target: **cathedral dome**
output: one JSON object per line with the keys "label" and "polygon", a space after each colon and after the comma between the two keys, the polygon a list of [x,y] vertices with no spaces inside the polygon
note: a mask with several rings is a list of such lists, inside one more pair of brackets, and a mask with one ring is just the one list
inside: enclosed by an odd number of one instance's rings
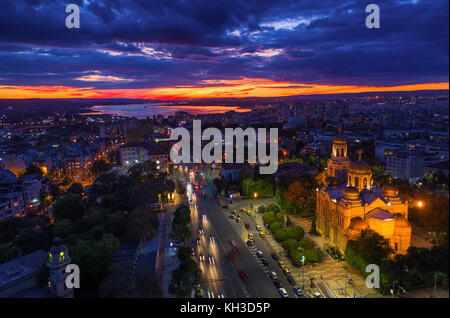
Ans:
{"label": "cathedral dome", "polygon": [[358,189],[352,186],[348,186],[344,191],[344,194],[345,198],[351,199],[355,199],[359,198],[359,193]]}
{"label": "cathedral dome", "polygon": [[370,174],[371,172],[371,168],[369,164],[362,160],[352,162],[349,166],[349,172],[360,174]]}
{"label": "cathedral dome", "polygon": [[398,194],[398,190],[397,186],[391,183],[387,184],[385,184],[382,188],[383,193],[385,196],[389,196],[392,197],[397,195]]}
{"label": "cathedral dome", "polygon": [[353,231],[360,232],[368,229],[368,225],[367,222],[360,217],[352,218],[349,229]]}
{"label": "cathedral dome", "polygon": [[334,137],[333,142],[335,144],[347,144],[347,142],[346,138],[341,136],[336,136],[338,137]]}
{"label": "cathedral dome", "polygon": [[408,222],[404,216],[400,214],[395,214],[394,218],[395,222],[395,226],[399,228],[409,228],[410,226]]}

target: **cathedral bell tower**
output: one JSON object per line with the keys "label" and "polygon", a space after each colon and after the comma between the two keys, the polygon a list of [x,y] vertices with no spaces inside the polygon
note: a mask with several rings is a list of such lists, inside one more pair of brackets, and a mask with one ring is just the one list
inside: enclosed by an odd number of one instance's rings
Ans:
{"label": "cathedral bell tower", "polygon": [[339,130],[339,135],[333,139],[332,152],[331,157],[327,163],[327,177],[333,177],[338,184],[345,184],[347,181],[347,170],[350,163],[350,160],[347,155],[347,139],[340,135],[341,130]]}
{"label": "cathedral bell tower", "polygon": [[50,275],[49,279],[50,285],[50,290],[51,294],[55,297],[62,298],[73,298],[73,288],[67,288],[65,282],[67,277],[70,273],[66,273],[66,266],[70,264],[71,260],[68,253],[68,249],[60,243],[60,238],[55,237],[53,241],[53,245],[50,250],[47,265],[49,269]]}

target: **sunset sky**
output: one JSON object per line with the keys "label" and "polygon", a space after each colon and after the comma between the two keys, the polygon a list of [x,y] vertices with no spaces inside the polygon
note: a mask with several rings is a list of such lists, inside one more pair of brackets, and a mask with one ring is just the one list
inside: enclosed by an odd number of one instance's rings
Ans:
{"label": "sunset sky", "polygon": [[18,0],[2,2],[0,13],[0,98],[72,98],[81,97],[104,98],[117,97],[165,99],[220,97],[264,97],[315,94],[392,91],[449,88],[448,61],[448,0],[379,1],[381,12],[381,29],[367,29],[365,25],[365,6],[371,2],[355,1],[315,0],[255,0],[197,1],[145,0],[69,1],[81,5],[81,29],[69,29],[65,28],[65,6],[70,2]]}

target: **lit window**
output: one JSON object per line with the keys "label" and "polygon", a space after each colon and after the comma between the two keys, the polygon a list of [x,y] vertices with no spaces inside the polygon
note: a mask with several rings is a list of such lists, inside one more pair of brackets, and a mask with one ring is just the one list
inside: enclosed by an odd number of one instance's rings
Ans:
{"label": "lit window", "polygon": [[64,262],[65,261],[65,257],[64,252],[60,252],[60,262]]}

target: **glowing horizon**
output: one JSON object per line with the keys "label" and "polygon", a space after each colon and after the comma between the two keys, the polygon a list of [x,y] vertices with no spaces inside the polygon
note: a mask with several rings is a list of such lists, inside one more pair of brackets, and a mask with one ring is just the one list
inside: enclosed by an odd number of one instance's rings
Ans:
{"label": "glowing horizon", "polygon": [[4,85],[0,86],[0,93],[1,99],[55,98],[125,98],[148,99],[165,99],[169,100],[188,99],[217,98],[268,97],[282,97],[298,95],[329,94],[358,93],[428,90],[449,90],[449,82],[388,86],[330,85],[324,85],[290,82],[277,82],[272,80],[259,78],[242,78],[235,80],[205,80],[198,86],[178,86],[170,87],[131,89],[95,89],[91,87],[45,86],[14,86]]}

